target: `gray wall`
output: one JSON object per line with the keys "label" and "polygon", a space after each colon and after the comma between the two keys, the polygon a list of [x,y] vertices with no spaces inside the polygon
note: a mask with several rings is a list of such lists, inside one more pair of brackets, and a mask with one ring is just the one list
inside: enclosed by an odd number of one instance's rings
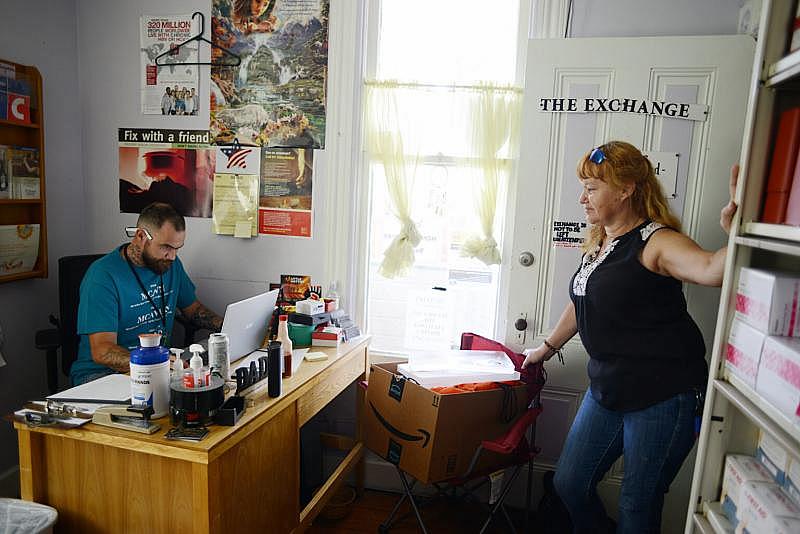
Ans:
{"label": "gray wall", "polygon": [[[50,279],[0,284],[0,322],[7,339],[3,352],[9,363],[0,369],[0,412],[9,414],[25,400],[40,397],[46,392],[43,355],[32,346],[35,330],[47,327],[47,314],[57,312],[56,259],[62,255],[107,251],[124,240],[122,228],[135,221],[135,216],[117,212],[117,127],[162,127],[205,129],[209,123],[207,108],[197,117],[180,118],[168,126],[162,118],[139,115],[138,72],[138,21],[141,14],[210,11],[210,1],[181,0],[3,0],[4,24],[0,37],[0,58],[37,66],[44,76],[44,89]],[[336,143],[353,136],[346,128],[335,132],[328,130],[328,150],[315,153],[313,239],[306,240],[272,237],[262,237],[246,241],[212,235],[209,219],[189,219],[186,247],[180,254],[198,288],[198,297],[221,313],[228,301],[255,293],[284,273],[302,273],[324,282],[327,276],[323,265],[326,237],[331,232],[333,208],[321,205],[326,195],[326,160]],[[656,35],[735,34],[740,2],[736,0],[682,0],[665,2],[628,0],[575,0],[571,35],[575,37]],[[9,425],[0,425],[0,496],[4,474],[14,471],[17,463],[16,436]],[[337,117],[337,103],[329,98],[328,123],[347,124],[347,118]],[[337,51],[331,46],[331,65],[337,53],[358,56],[353,50]],[[200,89],[205,96],[209,87],[206,80]]]}
{"label": "gray wall", "polygon": [[[74,0],[51,1],[3,0],[3,28],[0,32],[0,58],[37,67],[43,78],[43,90],[48,238],[49,278],[24,280],[0,285],[0,324],[7,339],[3,351],[8,364],[0,369],[0,413],[7,414],[18,408],[23,401],[42,397],[46,392],[44,355],[34,347],[34,331],[48,327],[47,317],[49,313],[57,313],[56,261],[59,256],[84,252],[88,243],[84,215],[86,209],[81,117],[81,105],[76,34],[76,6]],[[15,470],[18,460],[16,434],[8,423],[0,424],[0,487],[9,469]]]}
{"label": "gray wall", "polygon": [[574,37],[612,37],[657,36],[719,35],[737,33],[739,9],[744,2],[739,0],[574,0],[572,17],[569,36]]}

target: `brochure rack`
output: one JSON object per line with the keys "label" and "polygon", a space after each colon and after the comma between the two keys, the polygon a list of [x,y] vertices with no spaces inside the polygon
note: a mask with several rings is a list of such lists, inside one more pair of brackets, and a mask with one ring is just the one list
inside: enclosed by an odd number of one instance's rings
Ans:
{"label": "brochure rack", "polygon": [[[0,198],[0,225],[38,225],[38,255],[31,269],[24,272],[16,272],[13,265],[0,265],[0,282],[31,278],[46,278],[48,273],[45,188],[45,163],[42,94],[42,77],[35,67],[22,65],[0,59],[0,134],[0,144],[5,151],[19,147],[38,151],[38,198],[34,198],[37,184],[28,180],[28,190],[35,192],[22,195],[29,198],[13,198],[8,192]],[[8,249],[15,244],[0,240],[0,263],[8,263]],[[10,163],[6,156],[0,163],[4,164],[6,187],[10,188],[14,176],[9,176]],[[31,229],[19,226],[19,233],[24,237]]]}

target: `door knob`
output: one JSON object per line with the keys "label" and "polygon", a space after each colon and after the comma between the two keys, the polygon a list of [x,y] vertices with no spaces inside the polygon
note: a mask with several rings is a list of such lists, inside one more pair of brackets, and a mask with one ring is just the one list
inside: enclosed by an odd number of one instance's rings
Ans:
{"label": "door knob", "polygon": [[518,260],[521,265],[525,267],[531,266],[534,262],[534,256],[530,251],[525,251],[520,254]]}
{"label": "door knob", "polygon": [[524,318],[520,317],[515,321],[514,325],[516,330],[521,331],[523,331],[527,329],[528,325],[527,320]]}

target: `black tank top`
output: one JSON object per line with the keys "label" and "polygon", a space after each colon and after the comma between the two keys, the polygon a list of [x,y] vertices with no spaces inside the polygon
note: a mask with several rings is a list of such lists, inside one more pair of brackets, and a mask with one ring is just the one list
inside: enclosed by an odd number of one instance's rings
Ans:
{"label": "black tank top", "polygon": [[582,342],[590,357],[588,368],[592,396],[607,409],[622,411],[639,410],[695,388],[704,388],[707,377],[704,342],[700,330],[688,313],[680,280],[649,271],[640,261],[640,254],[652,234],[665,226],[646,221],[629,232],[616,238],[601,254],[585,254],[577,271],[570,282],[570,296],[575,306],[578,329]]}

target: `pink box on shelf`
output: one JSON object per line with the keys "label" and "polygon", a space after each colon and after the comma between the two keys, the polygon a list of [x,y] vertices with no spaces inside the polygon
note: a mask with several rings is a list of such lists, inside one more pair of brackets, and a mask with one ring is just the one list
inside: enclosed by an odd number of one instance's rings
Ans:
{"label": "pink box on shelf", "polygon": [[734,317],[730,330],[726,352],[726,367],[734,374],[747,383],[750,387],[755,388],[760,357],[766,335],[748,324]]}
{"label": "pink box on shelf", "polygon": [[798,317],[798,300],[800,296],[800,278],[794,277],[786,273],[742,267],[740,271],[738,287],[736,297],[736,317],[768,335],[800,337],[800,317]]}
{"label": "pink box on shelf", "polygon": [[800,426],[800,339],[793,338],[769,336],[765,340],[759,365],[756,389],[763,397],[796,424]]}

